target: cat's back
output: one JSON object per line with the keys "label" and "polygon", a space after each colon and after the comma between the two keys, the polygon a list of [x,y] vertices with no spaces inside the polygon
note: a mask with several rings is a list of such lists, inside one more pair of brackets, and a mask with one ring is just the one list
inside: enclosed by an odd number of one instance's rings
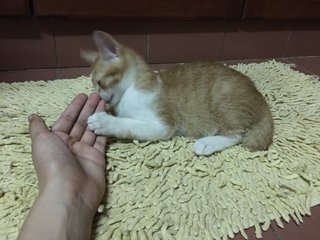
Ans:
{"label": "cat's back", "polygon": [[242,74],[220,63],[214,62],[200,62],[196,63],[190,63],[178,64],[171,68],[164,70],[160,71],[159,75],[165,86],[172,87],[177,86],[181,87],[181,85],[187,86],[187,84],[194,83],[198,84],[205,83],[203,84],[213,83],[218,80],[230,80],[238,78],[243,76]]}
{"label": "cat's back", "polygon": [[254,122],[259,121],[269,110],[264,98],[261,94],[255,87],[253,82],[246,76],[234,70],[219,63],[208,63],[194,63],[180,64],[170,69],[159,72],[159,76],[162,83],[161,93],[159,97],[158,106],[161,114],[169,125],[174,125],[184,134],[199,136],[210,132],[216,126],[220,129],[243,129],[248,127]]}
{"label": "cat's back", "polygon": [[249,93],[254,94],[258,94],[253,83],[249,78],[237,71],[219,63],[211,62],[204,62],[200,63],[194,63],[178,64],[172,68],[158,72],[162,85],[162,96],[171,102],[175,102],[177,107],[181,107],[184,105],[188,105],[188,101],[194,104],[195,100],[199,105],[202,102],[208,102],[209,99],[217,99],[223,96],[238,94],[245,94]]}

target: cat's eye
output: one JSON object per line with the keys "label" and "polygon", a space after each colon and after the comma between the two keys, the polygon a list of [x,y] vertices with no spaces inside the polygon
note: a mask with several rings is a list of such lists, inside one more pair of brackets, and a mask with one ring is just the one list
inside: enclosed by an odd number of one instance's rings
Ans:
{"label": "cat's eye", "polygon": [[105,87],[102,81],[100,79],[99,81],[98,79],[97,84],[100,88],[105,88]]}
{"label": "cat's eye", "polygon": [[97,83],[96,84],[100,87],[99,88],[103,89],[107,89],[108,87],[108,85],[104,82],[106,81],[99,80],[95,82]]}

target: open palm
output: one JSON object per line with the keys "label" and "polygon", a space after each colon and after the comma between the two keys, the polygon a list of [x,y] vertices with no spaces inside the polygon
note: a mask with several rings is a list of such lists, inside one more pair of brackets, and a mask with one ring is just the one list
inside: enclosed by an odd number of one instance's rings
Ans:
{"label": "open palm", "polygon": [[38,177],[40,192],[49,188],[61,197],[68,197],[69,194],[75,194],[82,198],[87,205],[92,209],[96,209],[103,196],[105,188],[105,156],[106,138],[102,136],[97,136],[86,128],[86,123],[89,116],[95,112],[103,111],[105,107],[105,102],[101,100],[98,93],[93,93],[89,98],[84,94],[79,94],[62,114],[53,126],[50,131],[43,120],[38,115],[31,115],[29,119],[30,123],[30,130],[32,141],[32,152],[35,169]]}

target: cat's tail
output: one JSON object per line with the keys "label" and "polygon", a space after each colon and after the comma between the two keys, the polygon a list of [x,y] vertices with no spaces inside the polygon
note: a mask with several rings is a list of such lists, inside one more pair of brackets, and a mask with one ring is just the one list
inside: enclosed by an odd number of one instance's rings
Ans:
{"label": "cat's tail", "polygon": [[244,137],[241,143],[251,151],[258,151],[267,150],[273,140],[273,121],[272,116],[269,110],[267,110],[261,120],[255,124],[251,128],[247,130]]}

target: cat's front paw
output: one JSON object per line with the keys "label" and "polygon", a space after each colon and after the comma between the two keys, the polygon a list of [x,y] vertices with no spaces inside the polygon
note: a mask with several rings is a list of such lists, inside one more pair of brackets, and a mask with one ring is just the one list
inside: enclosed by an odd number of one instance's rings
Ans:
{"label": "cat's front paw", "polygon": [[95,134],[100,135],[108,135],[109,133],[108,129],[110,125],[110,120],[111,116],[104,112],[98,112],[100,113],[95,113],[89,117],[87,122],[89,129],[93,131]]}

